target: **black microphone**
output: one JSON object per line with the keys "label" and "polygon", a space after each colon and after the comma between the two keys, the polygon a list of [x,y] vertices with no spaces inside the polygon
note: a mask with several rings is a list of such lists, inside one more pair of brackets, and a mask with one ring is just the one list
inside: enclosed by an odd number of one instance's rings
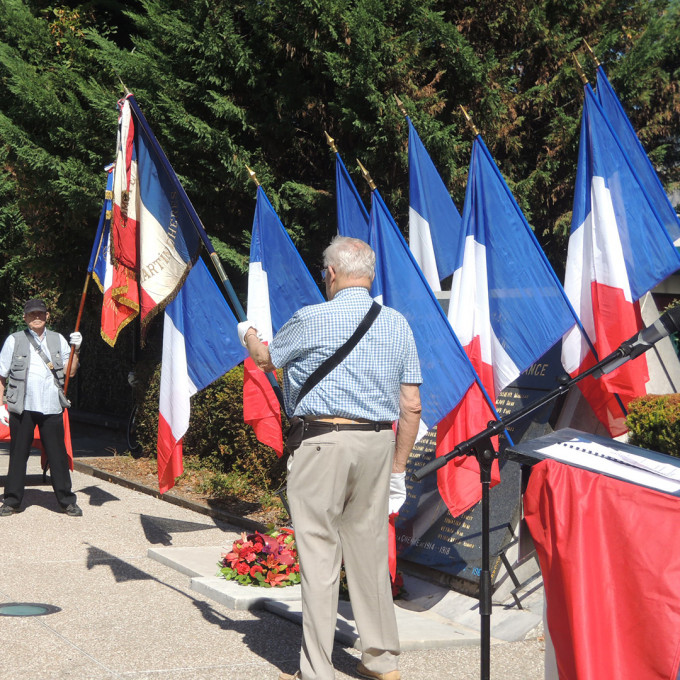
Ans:
{"label": "black microphone", "polygon": [[650,349],[655,343],[667,336],[680,330],[680,305],[670,309],[651,325],[645,328],[620,345],[620,347],[608,357],[611,361],[607,363],[603,361],[603,366],[593,373],[593,377],[598,378],[611,372],[626,362],[639,356]]}

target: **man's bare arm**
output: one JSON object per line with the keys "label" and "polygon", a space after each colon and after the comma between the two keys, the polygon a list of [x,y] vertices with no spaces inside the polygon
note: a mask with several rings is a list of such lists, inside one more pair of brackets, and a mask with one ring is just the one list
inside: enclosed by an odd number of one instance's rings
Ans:
{"label": "man's bare arm", "polygon": [[399,417],[392,473],[400,473],[405,471],[408,458],[415,442],[419,427],[422,408],[420,399],[419,388],[418,384],[401,384],[399,403],[400,413]]}
{"label": "man's bare arm", "polygon": [[248,352],[258,368],[265,372],[275,371],[276,367],[272,363],[268,347],[265,343],[261,342],[257,336],[257,331],[253,328],[246,332],[244,338]]}

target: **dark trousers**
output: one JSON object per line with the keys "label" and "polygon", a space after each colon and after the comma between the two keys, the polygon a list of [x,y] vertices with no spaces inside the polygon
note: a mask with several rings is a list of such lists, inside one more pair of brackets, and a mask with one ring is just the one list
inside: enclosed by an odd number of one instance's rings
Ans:
{"label": "dark trousers", "polygon": [[76,502],[76,495],[72,492],[68,456],[65,445],[65,437],[62,414],[47,415],[32,411],[25,411],[20,415],[9,412],[10,444],[10,458],[4,496],[4,503],[16,508],[20,507],[24,493],[27,464],[34,435],[34,429],[37,424],[50,468],[50,477],[57,500],[62,508]]}

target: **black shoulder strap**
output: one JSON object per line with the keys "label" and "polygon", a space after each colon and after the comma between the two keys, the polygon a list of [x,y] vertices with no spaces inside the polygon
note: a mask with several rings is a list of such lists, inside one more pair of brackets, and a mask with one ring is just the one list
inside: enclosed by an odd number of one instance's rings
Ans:
{"label": "black shoulder strap", "polygon": [[381,305],[374,301],[355,331],[345,343],[337,349],[335,353],[319,365],[307,379],[303,385],[297,397],[295,406],[326,376],[345,359],[366,333],[377,317],[381,309]]}

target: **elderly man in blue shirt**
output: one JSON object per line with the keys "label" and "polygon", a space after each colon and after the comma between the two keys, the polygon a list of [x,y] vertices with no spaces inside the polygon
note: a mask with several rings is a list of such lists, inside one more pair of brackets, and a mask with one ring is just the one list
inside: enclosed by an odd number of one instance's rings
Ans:
{"label": "elderly man in blue shirt", "polygon": [[[340,567],[344,560],[353,613],[362,645],[362,658],[356,669],[361,676],[375,680],[400,680],[397,658],[400,650],[388,569],[388,516],[405,501],[405,466],[418,431],[421,410],[419,388],[422,381],[415,341],[406,319],[394,309],[383,306],[370,327],[345,359],[298,401],[301,388],[313,371],[351,337],[373,303],[369,291],[374,277],[375,255],[369,245],[357,239],[337,236],[324,253],[324,275],[328,302],[299,309],[267,346],[259,340],[257,329],[248,321],[240,323],[241,338],[258,367],[265,371],[284,368],[284,395],[287,412],[305,420],[303,439],[289,459],[287,488],[299,556],[302,587],[303,638],[299,671],[292,675],[281,673],[278,680],[333,680],[334,672],[331,660],[337,614]],[[396,435],[391,425],[398,420]]]}
{"label": "elderly man in blue shirt", "polygon": [[[72,349],[61,334],[45,329],[49,316],[44,300],[30,299],[24,305],[24,319],[28,328],[8,336],[0,352],[0,421],[10,428],[10,457],[3,503],[0,509],[0,517],[10,516],[20,510],[25,486],[26,468],[35,429],[37,425],[49,465],[52,484],[60,508],[69,516],[81,517],[82,511],[76,502],[76,496],[72,491],[63,420],[63,389],[65,372]],[[78,355],[83,336],[75,331],[69,338],[75,352],[70,375],[74,376],[79,364]]]}

